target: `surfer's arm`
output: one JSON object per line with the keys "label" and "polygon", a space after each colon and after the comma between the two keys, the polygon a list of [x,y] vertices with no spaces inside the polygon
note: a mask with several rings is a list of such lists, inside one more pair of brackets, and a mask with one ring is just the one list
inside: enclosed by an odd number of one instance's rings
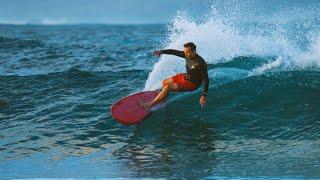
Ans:
{"label": "surfer's arm", "polygon": [[200,68],[200,74],[201,72],[202,79],[204,82],[204,89],[199,101],[202,108],[206,103],[206,98],[208,90],[209,84],[209,80],[207,70],[207,65],[204,63],[202,66],[201,70]]}
{"label": "surfer's arm", "polygon": [[164,49],[166,50],[162,50],[161,49],[160,54],[164,54],[173,55],[180,57],[185,58],[185,55],[183,51],[180,51],[172,49]]}
{"label": "surfer's arm", "polygon": [[204,82],[204,89],[202,95],[203,96],[207,97],[206,96],[208,91],[209,85],[209,81],[207,69],[207,65],[205,64],[204,64],[202,69],[201,70],[201,75]]}

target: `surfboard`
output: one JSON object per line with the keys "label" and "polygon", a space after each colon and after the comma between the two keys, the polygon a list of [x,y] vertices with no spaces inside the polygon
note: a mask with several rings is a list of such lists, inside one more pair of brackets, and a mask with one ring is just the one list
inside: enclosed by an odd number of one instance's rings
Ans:
{"label": "surfboard", "polygon": [[112,105],[111,109],[111,113],[114,119],[121,123],[126,125],[130,125],[139,123],[148,116],[151,112],[151,111],[146,110],[143,108],[138,104],[138,100],[145,101],[143,102],[148,102],[152,100],[158,95],[158,91],[143,91],[145,92],[140,92],[133,94],[130,95],[121,99]]}

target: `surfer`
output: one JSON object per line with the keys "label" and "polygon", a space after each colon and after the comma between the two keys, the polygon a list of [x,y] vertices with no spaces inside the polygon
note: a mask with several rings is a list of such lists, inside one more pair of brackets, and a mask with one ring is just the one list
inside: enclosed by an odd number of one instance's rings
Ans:
{"label": "surfer", "polygon": [[186,73],[181,73],[166,79],[162,80],[162,87],[161,91],[152,101],[148,102],[138,101],[139,105],[148,110],[155,104],[160,102],[167,96],[168,92],[179,91],[177,92],[189,91],[193,91],[197,89],[202,83],[204,80],[204,89],[200,98],[199,102],[202,108],[205,104],[209,85],[209,80],[207,70],[207,64],[201,56],[196,53],[196,45],[191,42],[184,44],[183,51],[180,51],[172,49],[167,49],[159,51],[154,51],[153,54],[159,57],[164,54],[174,55],[186,59]]}

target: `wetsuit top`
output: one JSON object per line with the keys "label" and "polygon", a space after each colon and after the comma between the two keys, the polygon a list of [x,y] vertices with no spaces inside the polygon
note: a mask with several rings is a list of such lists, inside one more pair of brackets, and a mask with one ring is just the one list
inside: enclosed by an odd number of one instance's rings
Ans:
{"label": "wetsuit top", "polygon": [[204,88],[203,95],[206,96],[208,91],[209,84],[209,80],[207,70],[207,64],[203,58],[197,54],[196,55],[194,59],[187,59],[185,55],[184,51],[180,51],[171,49],[168,49],[160,51],[161,54],[169,54],[184,58],[186,61],[186,70],[187,72],[186,79],[195,84],[197,87],[201,85],[202,81],[204,81]]}

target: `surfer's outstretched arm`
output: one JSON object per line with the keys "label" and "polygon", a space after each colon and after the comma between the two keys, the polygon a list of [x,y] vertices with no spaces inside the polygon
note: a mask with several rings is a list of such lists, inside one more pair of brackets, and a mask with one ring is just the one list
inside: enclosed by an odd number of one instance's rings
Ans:
{"label": "surfer's outstretched arm", "polygon": [[154,54],[158,56],[160,56],[162,54],[174,55],[180,57],[185,58],[185,56],[184,51],[180,51],[172,49],[167,49],[159,51],[154,51]]}

